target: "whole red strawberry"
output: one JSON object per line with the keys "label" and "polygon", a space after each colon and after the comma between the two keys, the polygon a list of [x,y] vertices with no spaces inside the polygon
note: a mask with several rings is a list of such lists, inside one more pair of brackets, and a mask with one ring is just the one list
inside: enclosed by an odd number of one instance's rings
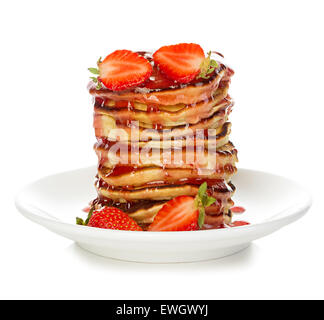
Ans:
{"label": "whole red strawberry", "polygon": [[85,223],[81,218],[77,218],[77,224],[82,225],[86,225],[92,227],[107,229],[119,230],[134,231],[143,231],[141,227],[132,219],[124,212],[114,207],[105,207],[98,211],[90,212],[88,218]]}

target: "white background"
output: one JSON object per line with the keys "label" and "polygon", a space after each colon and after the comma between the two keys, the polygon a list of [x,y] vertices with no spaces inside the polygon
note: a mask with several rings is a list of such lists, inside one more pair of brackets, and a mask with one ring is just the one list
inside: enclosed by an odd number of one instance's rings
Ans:
{"label": "white background", "polygon": [[[174,1],[66,1],[2,1],[0,7],[1,47],[0,51],[1,113],[1,171],[0,286],[0,298],[55,298],[156,299],[305,298],[324,298],[324,281],[323,144],[323,68],[324,64],[323,35],[323,1]],[[87,67],[94,66],[98,57],[106,55],[116,49],[156,49],[160,46],[180,42],[197,42],[206,50],[212,49],[222,52],[236,73],[232,83],[231,94],[237,101],[232,115],[233,129],[232,139],[239,150],[240,166],[268,171],[292,178],[302,183],[312,192],[314,199],[313,207],[304,218],[272,235],[257,241],[247,250],[234,256],[215,261],[190,264],[164,265],[150,265],[113,261],[84,252],[72,243],[23,218],[15,209],[13,199],[15,192],[25,184],[45,175],[95,164],[96,158],[92,149],[94,138],[91,100],[86,89],[88,77]]]}

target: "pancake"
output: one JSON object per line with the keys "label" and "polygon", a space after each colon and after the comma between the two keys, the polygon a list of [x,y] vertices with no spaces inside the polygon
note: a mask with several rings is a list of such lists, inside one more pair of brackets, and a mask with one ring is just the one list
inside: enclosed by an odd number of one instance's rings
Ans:
{"label": "pancake", "polygon": [[137,187],[149,184],[156,184],[162,182],[168,184],[175,184],[179,181],[183,182],[195,179],[202,183],[210,179],[213,180],[224,180],[228,182],[236,172],[237,170],[235,166],[231,164],[227,164],[223,166],[219,166],[218,170],[204,173],[196,169],[171,168],[173,169],[157,167],[136,168],[129,166],[116,167],[112,169],[102,168],[98,168],[98,177],[107,184],[117,187],[126,187],[128,186]]}
{"label": "pancake", "polygon": [[[199,188],[198,184],[168,185],[164,184],[159,186],[128,189],[114,187],[106,184],[100,180],[98,180],[95,185],[99,196],[108,199],[119,202],[129,202],[141,200],[168,200],[181,195],[192,196],[196,196]],[[221,180],[220,180],[212,186],[208,186],[208,192],[210,196],[222,201],[226,200],[231,197],[235,190],[234,185]]]}
{"label": "pancake", "polygon": [[191,124],[195,124],[204,119],[208,118],[218,111],[233,105],[232,99],[227,95],[228,85],[223,88],[217,90],[214,96],[191,105],[187,105],[174,112],[161,110],[157,109],[156,111],[144,111],[132,108],[114,108],[102,106],[102,105],[95,102],[94,128],[100,127],[100,122],[112,126],[112,122],[116,124],[116,126],[120,124],[129,124],[133,121],[137,121],[146,128],[155,128],[157,124],[163,128],[169,128],[182,125]]}
{"label": "pancake", "polygon": [[229,164],[235,165],[238,160],[237,155],[237,151],[231,141],[218,149],[213,147],[209,148],[201,148],[202,150],[196,148],[192,148],[151,149],[150,142],[148,142],[147,148],[142,148],[138,150],[128,150],[127,144],[122,150],[123,144],[115,144],[108,149],[95,145],[94,149],[98,157],[100,167],[112,168],[117,165],[128,165],[131,163],[132,166],[141,167],[147,167],[156,166],[164,168],[176,168],[180,167],[184,169],[189,169],[198,168],[201,170],[216,170],[220,167]]}
{"label": "pancake", "polygon": [[[139,123],[139,126],[130,127],[126,125],[120,124],[117,126],[110,116],[101,115],[101,118],[97,117],[95,130],[95,134],[98,140],[102,140],[106,139],[112,141],[121,140],[128,141],[134,140],[131,143],[139,143],[151,140],[163,140],[165,141],[173,139],[179,139],[181,138],[195,135],[200,130],[208,130],[208,135],[218,135],[217,140],[230,133],[230,123],[224,124],[228,119],[228,115],[230,111],[230,107],[224,110],[218,111],[208,118],[203,120],[196,124],[177,126],[170,129],[156,130],[158,129],[145,129],[146,124]],[[136,134],[135,139],[131,137]],[[210,130],[212,129],[216,129],[216,131]]]}
{"label": "pancake", "polygon": [[[205,148],[212,147],[220,148],[229,142],[229,135],[231,131],[231,123],[227,122],[216,129],[199,129],[200,131],[189,128],[181,130],[170,132],[167,131],[159,132],[154,131],[154,134],[149,134],[151,133],[138,130],[139,139],[131,140],[136,133],[130,131],[129,135],[124,134],[117,137],[119,138],[124,138],[117,141],[121,147],[121,150],[128,149],[136,150],[138,149],[147,147],[164,149],[175,148],[180,148],[198,145],[199,146],[204,146]],[[104,149],[108,150],[116,143],[116,136],[114,136],[115,140],[111,141],[104,137],[97,138],[98,140],[94,147],[96,149]],[[204,139],[206,134],[209,139]],[[147,139],[149,135],[151,139]]]}
{"label": "pancake", "polygon": [[206,215],[205,218],[205,223],[204,228],[207,229],[211,229],[219,226],[225,224],[230,224],[232,220],[232,216],[230,212],[228,212],[228,213],[215,216]]}
{"label": "pancake", "polygon": [[151,224],[153,221],[155,216],[158,212],[164,205],[167,202],[162,202],[164,203],[160,203],[154,204],[149,208],[142,209],[142,208],[134,212],[128,214],[131,218],[135,220],[138,224]]}

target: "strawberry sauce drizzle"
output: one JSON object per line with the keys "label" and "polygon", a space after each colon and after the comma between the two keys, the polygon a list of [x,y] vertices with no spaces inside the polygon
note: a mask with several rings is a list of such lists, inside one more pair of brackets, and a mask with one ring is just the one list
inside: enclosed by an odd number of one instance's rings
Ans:
{"label": "strawberry sauce drizzle", "polygon": [[[191,178],[187,178],[171,182],[172,181],[159,181],[149,182],[141,186],[142,188],[149,187],[160,187],[172,185],[182,185],[186,184],[199,186],[204,182],[206,182],[211,192],[222,190],[222,192],[233,192],[234,186],[226,183],[222,180],[218,179],[211,179]],[[139,170],[138,168],[129,166],[117,166],[108,173],[107,173],[106,177],[113,177],[125,174],[134,173]],[[98,178],[96,184],[99,188],[103,188],[113,190],[120,188],[113,185],[109,184],[102,179]],[[136,188],[131,185],[121,186],[121,189],[126,190],[133,190]]]}
{"label": "strawberry sauce drizzle", "polygon": [[231,209],[232,213],[237,214],[241,214],[245,212],[246,211],[244,207],[238,206],[233,207]]}
{"label": "strawberry sauce drizzle", "polygon": [[235,221],[233,222],[227,226],[231,227],[236,227],[248,225],[251,223],[244,221]]}
{"label": "strawberry sauce drizzle", "polygon": [[212,225],[205,225],[203,228],[203,230],[219,229],[223,229],[237,227],[243,226],[250,225],[250,223],[245,221],[235,221],[228,224],[221,224],[216,226]]}
{"label": "strawberry sauce drizzle", "polygon": [[126,166],[122,166],[118,165],[120,166],[115,166],[107,175],[107,176],[112,177],[119,176],[121,175],[133,173],[137,171],[138,170],[137,168],[133,166],[129,166],[125,165]]}

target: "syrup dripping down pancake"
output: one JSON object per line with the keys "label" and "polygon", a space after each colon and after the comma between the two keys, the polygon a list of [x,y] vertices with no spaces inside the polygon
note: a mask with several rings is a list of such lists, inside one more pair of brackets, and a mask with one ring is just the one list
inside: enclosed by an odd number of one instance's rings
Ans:
{"label": "syrup dripping down pancake", "polygon": [[[224,144],[229,140],[223,143],[220,140],[230,133],[230,124],[226,123],[230,109],[218,111],[209,118],[205,119],[194,125],[188,125],[177,126],[170,129],[157,130],[155,129],[144,129],[141,123],[137,127],[132,127],[125,125],[120,125],[116,126],[115,122],[112,118],[105,116],[100,119],[105,121],[96,121],[95,133],[98,140],[119,141],[129,141],[133,140],[132,143],[143,144],[150,140],[154,140],[167,142],[169,140],[178,140],[187,137],[196,135],[197,132],[204,130],[204,134],[211,136],[216,134],[217,143],[218,147]],[[131,136],[135,134],[139,135],[134,138]],[[136,134],[135,130],[138,131]],[[212,142],[212,138],[210,142]]]}
{"label": "syrup dripping down pancake", "polygon": [[237,170],[235,166],[231,164],[227,164],[224,166],[220,166],[217,170],[208,172],[208,171],[203,174],[196,169],[187,169],[177,168],[171,169],[156,167],[137,168],[131,167],[117,167],[111,170],[106,168],[98,168],[98,177],[107,184],[117,187],[128,187],[126,186],[139,187],[145,185],[154,185],[162,182],[168,184],[175,184],[180,181],[188,181],[195,179],[202,183],[209,179],[230,181],[232,177],[236,172]]}
{"label": "syrup dripping down pancake", "polygon": [[[159,186],[139,188],[126,189],[122,188],[117,188],[107,184],[100,180],[98,180],[95,185],[98,193],[99,197],[103,197],[115,201],[129,201],[148,200],[146,199],[155,200],[169,200],[173,198],[181,195],[192,196],[196,196],[200,185],[195,184],[171,185],[163,184]],[[229,199],[235,191],[235,187],[231,183],[227,183],[224,181],[219,180],[215,185],[208,187],[208,193],[213,197],[220,200]]]}
{"label": "syrup dripping down pancake", "polygon": [[[154,131],[154,135],[147,132],[139,132],[142,141],[135,140],[131,141],[132,134],[120,136],[112,135],[115,139],[112,141],[104,137],[97,138],[98,140],[94,147],[95,150],[99,150],[103,149],[108,150],[118,142],[120,146],[121,150],[129,150],[138,151],[142,148],[149,147],[154,149],[167,150],[173,148],[175,149],[196,146],[201,146],[219,149],[229,143],[229,135],[231,131],[231,123],[227,122],[216,129],[204,129],[202,134],[192,135],[198,132],[193,130],[189,131],[185,129],[182,131],[180,130],[172,133],[176,134],[172,136],[168,131],[163,131],[163,133]],[[125,140],[116,140],[124,136]],[[207,135],[208,139],[205,139]],[[148,138],[154,138],[152,140]]]}
{"label": "syrup dripping down pancake", "polygon": [[105,125],[107,122],[111,127],[113,119],[117,127],[118,124],[129,124],[133,121],[138,121],[144,128],[155,128],[157,124],[166,128],[189,124],[195,124],[204,119],[208,118],[218,111],[228,108],[233,106],[233,101],[227,94],[228,87],[221,88],[212,99],[211,97],[205,100],[195,104],[185,106],[176,111],[168,111],[157,109],[154,111],[145,111],[132,108],[118,108],[104,107],[99,103],[95,103],[94,127],[100,127],[100,121],[102,122],[101,126]]}
{"label": "syrup dripping down pancake", "polygon": [[130,165],[140,167],[150,167],[155,166],[163,168],[176,168],[191,169],[196,168],[202,170],[216,170],[220,167],[229,164],[234,165],[238,160],[237,155],[237,151],[232,143],[230,142],[220,148],[202,149],[197,152],[197,148],[183,148],[166,150],[145,148],[137,150],[130,150],[126,148],[120,150],[119,145],[115,145],[107,150],[101,147],[95,146],[95,150],[99,160],[99,166],[102,167],[112,168],[117,165]]}

